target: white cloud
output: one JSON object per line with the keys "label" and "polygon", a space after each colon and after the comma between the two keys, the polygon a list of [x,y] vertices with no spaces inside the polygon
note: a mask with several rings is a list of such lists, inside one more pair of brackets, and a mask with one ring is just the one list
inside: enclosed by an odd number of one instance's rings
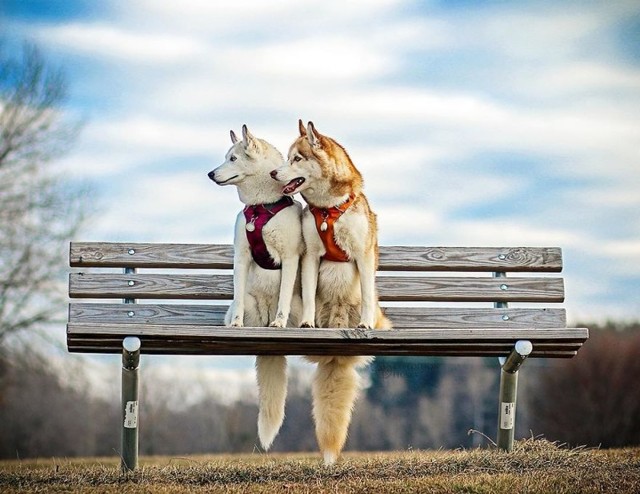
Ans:
{"label": "white cloud", "polygon": [[242,207],[234,187],[219,187],[207,178],[207,174],[213,167],[203,167],[201,171],[182,171],[154,174],[153,170],[132,172],[132,176],[122,180],[120,195],[107,201],[107,210],[97,219],[93,227],[93,235],[122,240],[138,239],[144,241],[211,243],[231,243],[233,238],[233,227],[236,215]]}
{"label": "white cloud", "polygon": [[386,12],[390,12],[408,2],[401,0],[361,0],[346,2],[335,0],[328,0],[312,2],[301,2],[297,0],[279,0],[275,2],[266,2],[259,0],[237,0],[233,2],[213,2],[206,0],[185,0],[178,3],[149,0],[123,1],[119,2],[119,9],[123,18],[133,18],[133,22],[144,19],[146,25],[151,24],[162,26],[171,25],[173,29],[210,34],[218,37],[234,33],[279,33],[286,27],[290,32],[308,31],[311,26],[323,25],[326,32],[334,26],[342,27],[359,22],[365,23],[370,19],[375,19]]}
{"label": "white cloud", "polygon": [[49,44],[60,46],[72,51],[107,58],[120,58],[137,63],[169,63],[184,62],[185,58],[189,58],[199,54],[202,47],[188,37],[177,35],[143,33],[105,24],[85,24],[76,23],[72,24],[47,26],[41,28],[36,31],[38,37]]}
{"label": "white cloud", "polygon": [[114,120],[103,120],[92,125],[87,130],[87,138],[104,144],[109,143],[118,148],[127,148],[135,150],[145,149],[152,154],[159,153],[181,153],[185,154],[202,152],[210,153],[215,143],[225,131],[228,135],[228,130],[223,130],[222,126],[189,123],[184,121],[174,121],[143,115],[130,115],[122,119]]}
{"label": "white cloud", "polygon": [[565,247],[581,245],[582,237],[579,233],[566,229],[553,229],[543,225],[537,225],[522,218],[511,218],[503,220],[474,220],[460,221],[450,225],[448,230],[454,242],[461,245],[469,244],[488,246],[556,246]]}
{"label": "white cloud", "polygon": [[442,217],[439,213],[433,210],[414,207],[402,204],[403,205],[392,206],[376,207],[372,205],[378,216],[379,240],[380,244],[387,245],[402,243],[393,239],[401,239],[410,244],[419,245],[427,239],[434,237],[434,232],[441,230],[446,219]]}
{"label": "white cloud", "polygon": [[[342,36],[317,36],[294,41],[274,44],[253,48],[248,58],[255,70],[268,76],[276,76],[280,78],[292,78],[300,80],[314,79],[314,86],[326,80],[337,80],[348,81],[352,84],[354,80],[363,77],[384,74],[391,70],[395,64],[387,55],[370,49],[364,41]],[[240,71],[244,64],[240,62]],[[239,55],[236,59],[241,60]]]}
{"label": "white cloud", "polygon": [[466,24],[478,35],[479,43],[486,43],[490,49],[500,52],[511,58],[516,58],[521,61],[526,60],[540,60],[559,59],[574,56],[587,37],[597,31],[602,26],[602,20],[597,14],[586,9],[578,12],[574,9],[565,10],[560,3],[556,8],[552,7],[537,12],[533,9],[508,12],[479,19],[475,18],[471,27],[468,20]]}
{"label": "white cloud", "polygon": [[622,67],[602,62],[586,61],[574,61],[569,63],[556,65],[548,65],[537,70],[534,77],[529,73],[527,78],[523,74],[517,78],[517,83],[538,95],[565,95],[570,97],[576,94],[580,95],[587,91],[601,93],[614,90],[634,90],[640,87],[640,71],[630,67]]}
{"label": "white cloud", "polygon": [[615,259],[616,264],[622,265],[619,274],[624,275],[633,275],[640,276],[640,237],[635,239],[619,240],[613,240],[603,243],[600,248],[600,254]]}

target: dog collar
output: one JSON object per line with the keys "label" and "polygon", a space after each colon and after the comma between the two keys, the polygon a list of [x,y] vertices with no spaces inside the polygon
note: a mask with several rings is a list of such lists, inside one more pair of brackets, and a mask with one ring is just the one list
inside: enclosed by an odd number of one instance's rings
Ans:
{"label": "dog collar", "polygon": [[268,222],[273,217],[282,210],[294,204],[293,199],[288,196],[284,196],[276,202],[267,204],[247,205],[243,211],[246,222],[245,228],[248,241],[253,259],[261,268],[272,270],[280,269],[280,265],[276,263],[270,255],[267,248],[262,235],[263,228]]}
{"label": "dog collar", "polygon": [[344,213],[351,206],[355,199],[355,195],[351,194],[345,202],[337,206],[326,208],[321,208],[313,206],[308,207],[314,217],[318,234],[322,241],[325,248],[325,253],[321,259],[337,262],[346,262],[350,260],[346,252],[336,243],[334,235],[334,224]]}

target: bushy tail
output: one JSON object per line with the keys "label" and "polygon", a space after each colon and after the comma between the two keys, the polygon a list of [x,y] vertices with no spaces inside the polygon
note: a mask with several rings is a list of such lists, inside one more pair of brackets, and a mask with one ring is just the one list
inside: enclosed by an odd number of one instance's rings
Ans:
{"label": "bushy tail", "polygon": [[374,325],[374,329],[383,329],[388,330],[393,328],[392,322],[388,319],[379,305],[378,304],[376,315],[376,320]]}
{"label": "bushy tail", "polygon": [[256,356],[256,371],[258,387],[259,408],[258,425],[258,434],[261,445],[266,451],[270,448],[283,423],[285,412],[285,404],[287,392],[287,367],[286,356]]}
{"label": "bushy tail", "polygon": [[358,395],[360,382],[356,367],[365,363],[366,358],[360,357],[330,357],[319,359],[312,386],[313,404],[313,414],[315,422],[317,440],[324,459],[325,465],[331,465],[336,461],[345,444],[354,405]]}

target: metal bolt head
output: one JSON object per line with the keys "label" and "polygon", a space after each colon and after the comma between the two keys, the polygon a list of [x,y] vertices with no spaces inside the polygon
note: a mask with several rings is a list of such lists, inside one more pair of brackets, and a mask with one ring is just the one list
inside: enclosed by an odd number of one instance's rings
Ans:
{"label": "metal bolt head", "polygon": [[506,291],[507,289],[508,291],[508,285],[504,284],[501,284],[500,286],[500,290]]}
{"label": "metal bolt head", "polygon": [[129,311],[127,314],[128,317],[133,317],[135,314],[135,312],[133,311]]}
{"label": "metal bolt head", "polygon": [[506,259],[506,255],[505,254],[501,254],[497,257],[501,260],[505,260]]}
{"label": "metal bolt head", "polygon": [[133,280],[129,280],[128,282],[128,286],[134,286],[135,282]]}
{"label": "metal bolt head", "polygon": [[511,319],[510,318],[507,314],[503,314],[505,315],[502,315],[502,319],[503,321],[507,321]]}
{"label": "metal bolt head", "polygon": [[129,249],[128,252],[129,255],[134,255],[135,253],[135,249]]}

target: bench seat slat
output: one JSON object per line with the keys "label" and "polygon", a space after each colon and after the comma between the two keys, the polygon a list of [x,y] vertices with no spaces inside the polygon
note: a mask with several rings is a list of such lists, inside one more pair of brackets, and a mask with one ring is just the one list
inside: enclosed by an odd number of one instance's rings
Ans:
{"label": "bench seat slat", "polygon": [[249,343],[260,338],[284,341],[300,340],[304,342],[319,340],[362,341],[410,342],[417,340],[445,340],[490,341],[528,339],[533,338],[542,341],[567,340],[576,341],[588,337],[588,330],[580,328],[535,328],[535,334],[529,333],[530,329],[470,328],[436,329],[395,328],[391,330],[372,330],[324,328],[260,328],[246,327],[242,328],[219,326],[187,325],[145,325],[123,328],[117,324],[70,324],[68,326],[68,334],[94,334],[162,337],[223,338],[245,340]]}
{"label": "bench seat slat", "polygon": [[[527,278],[451,277],[427,277],[383,276],[376,279],[380,301],[444,301],[489,302],[501,301],[508,302],[564,302],[564,286],[562,278],[541,278],[531,277]],[[69,285],[69,296],[77,298],[119,298],[166,299],[230,300],[233,295],[233,277],[229,275],[194,275],[153,274],[71,273]]]}
{"label": "bench seat slat", "polygon": [[[342,347],[314,345],[314,355],[353,355],[356,351],[359,356],[365,351],[377,355],[401,356],[478,357],[495,357],[506,356],[513,348],[513,343],[498,344],[450,345],[433,343],[428,345],[423,344],[415,345],[407,344],[400,347],[392,344],[386,345],[381,344],[369,345],[366,350]],[[162,341],[156,340],[143,340],[142,354],[155,355],[223,355],[246,356],[250,350],[252,355],[281,355],[285,352],[277,345],[256,343],[249,351],[245,345],[235,345],[233,341],[227,341],[220,343],[173,340]],[[78,353],[119,354],[122,350],[122,339],[96,340],[77,338],[68,338],[68,348],[70,352]],[[571,358],[578,354],[579,344],[553,344],[543,343],[537,345],[530,356],[534,358]],[[290,351],[287,355],[296,355]]]}
{"label": "bench seat slat", "polygon": [[[412,307],[385,307],[385,314],[398,326],[408,328],[457,328],[474,327],[527,328],[534,327],[549,328],[566,326],[566,313],[564,309],[515,309]],[[130,305],[120,304],[98,303],[71,303],[69,310],[69,321],[73,323],[163,324],[179,324],[196,325],[200,324],[223,325],[228,305],[143,304]]]}
{"label": "bench seat slat", "polygon": [[[452,352],[463,352],[502,355],[508,353],[518,339],[529,339],[533,344],[535,353],[537,349],[549,352],[576,352],[588,336],[588,330],[582,328],[512,329],[483,328],[477,329],[410,329],[400,328],[389,331],[347,329],[253,328],[229,328],[218,326],[90,324],[70,324],[67,329],[68,344],[70,351],[76,351],[75,342],[79,342],[79,348],[85,349],[95,342],[97,351],[109,353],[121,351],[121,339],[127,336],[139,336],[143,342],[142,348],[150,350],[159,342],[159,347],[167,351],[174,349],[176,353],[184,353],[192,349],[200,353],[249,355],[258,354],[302,355],[306,354],[383,355],[388,353],[412,355],[423,355],[433,351],[440,355],[448,355]],[[113,344],[119,341],[120,345],[109,347],[104,344],[109,341]]]}
{"label": "bench seat slat", "polygon": [[[562,271],[562,257],[560,248],[518,247],[429,247],[406,246],[380,246],[379,270],[412,271],[453,271],[558,272]],[[233,247],[229,245],[201,244],[100,243],[95,242],[72,242],[70,252],[70,266],[75,267],[109,267],[231,269],[233,262]]]}

